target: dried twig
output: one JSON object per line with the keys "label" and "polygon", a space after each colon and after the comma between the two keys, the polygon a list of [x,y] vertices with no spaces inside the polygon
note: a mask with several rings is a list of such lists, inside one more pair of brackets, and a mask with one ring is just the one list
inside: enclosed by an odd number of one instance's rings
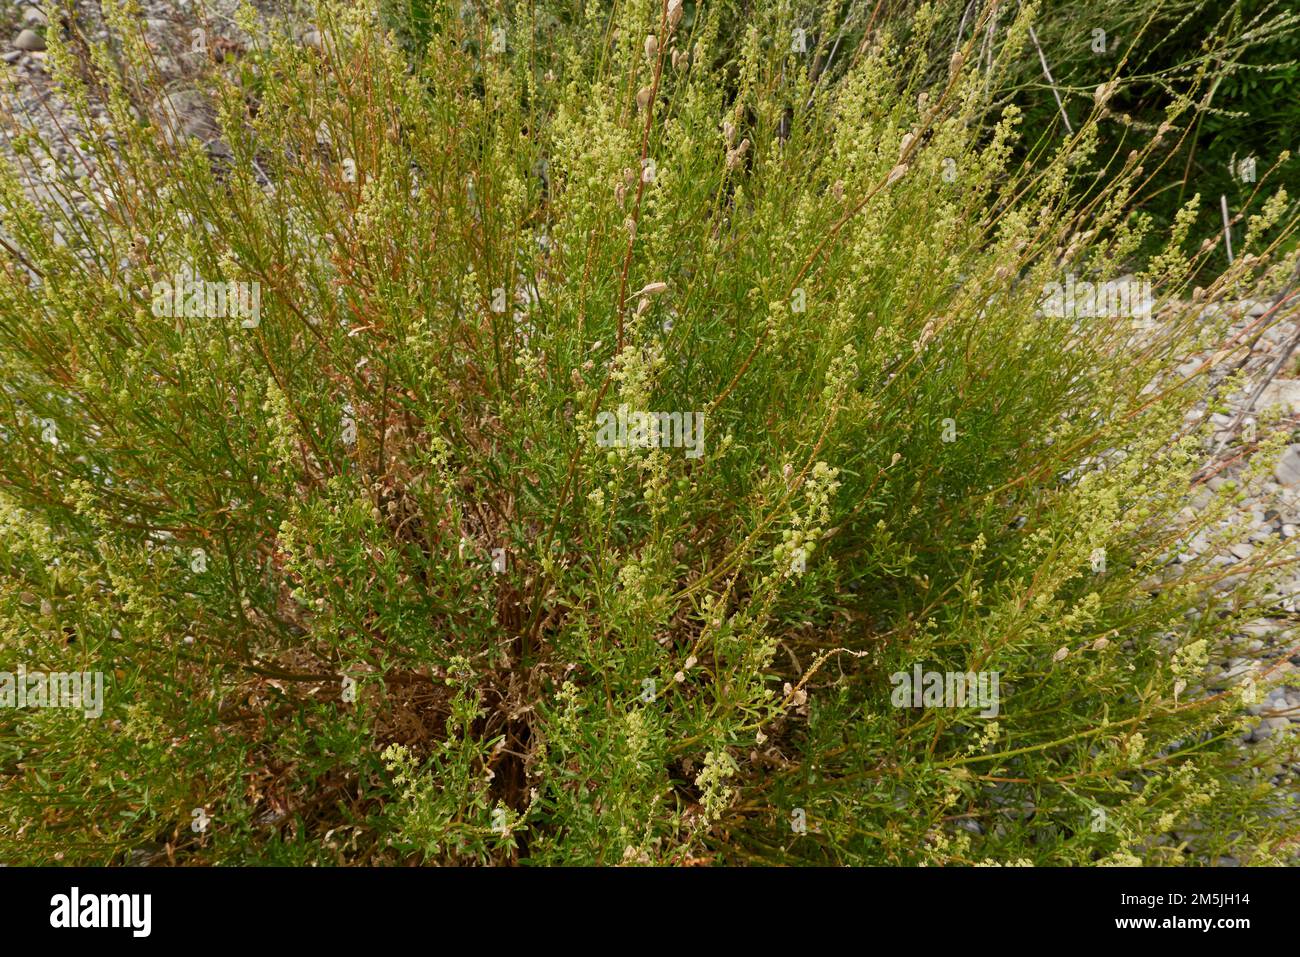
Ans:
{"label": "dried twig", "polygon": [[1230,216],[1225,195],[1221,195],[1221,210],[1222,214],[1227,258],[1230,265],[1234,262],[1230,226]]}
{"label": "dried twig", "polygon": [[[1215,455],[1221,453],[1246,416],[1251,412],[1268,385],[1282,370],[1291,356],[1300,345],[1300,324],[1297,324],[1297,329],[1272,366],[1252,391],[1246,402],[1241,406],[1225,431],[1224,436],[1216,448]],[[1290,296],[1300,279],[1300,262],[1298,262],[1285,286],[1274,298],[1269,308],[1263,315],[1267,316],[1276,311]],[[1251,345],[1259,339],[1258,335]]]}
{"label": "dried twig", "polygon": [[1066,128],[1072,136],[1074,131],[1053,77],[1041,46],[1032,25],[1028,31],[1031,39],[1038,53],[1044,74],[1051,89]]}

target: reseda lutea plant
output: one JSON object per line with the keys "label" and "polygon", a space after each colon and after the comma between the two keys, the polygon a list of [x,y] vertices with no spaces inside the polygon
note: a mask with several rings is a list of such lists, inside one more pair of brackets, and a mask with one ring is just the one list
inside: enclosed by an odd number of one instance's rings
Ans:
{"label": "reseda lutea plant", "polygon": [[[1083,204],[1070,187],[1093,172],[1098,109],[1032,170],[1009,163],[1023,132],[1015,108],[982,126],[987,76],[1028,53],[1029,4],[995,60],[974,63],[979,22],[947,64],[928,61],[937,14],[919,10],[905,42],[880,29],[842,56],[843,76],[818,81],[829,32],[796,49],[785,5],[757,3],[733,60],[716,60],[718,23],[708,5],[636,0],[623,4],[431,5],[428,42],[411,63],[366,4],[320,8],[318,46],[244,9],[240,49],[208,62],[187,92],[164,88],[130,4],[107,4],[112,49],[50,37],[50,62],[82,130],[69,164],[11,107],[5,117],[15,157],[0,173],[0,431],[0,654],[46,668],[106,674],[102,718],[0,710],[0,856],[24,862],[365,863],[1173,863],[1225,855],[1276,861],[1296,832],[1295,811],[1259,783],[1289,745],[1243,757],[1232,745],[1243,693],[1208,687],[1204,671],[1286,565],[1278,549],[1260,548],[1228,592],[1205,561],[1165,574],[1180,541],[1219,517],[1175,525],[1203,447],[1183,419],[1204,383],[1170,373],[1195,348],[1240,346],[1183,299],[1216,231],[1188,208],[1157,260],[1135,264],[1145,222],[1132,208],[1154,148],[1147,143]],[[1230,271],[1198,295],[1205,302],[1278,286],[1294,265],[1262,238],[1295,230],[1269,201]],[[1050,283],[1116,280],[1132,271],[1152,287],[1157,319],[1042,307]],[[976,700],[895,696],[896,674],[971,676]],[[176,309],[175,276],[250,292],[209,310],[207,291]],[[1195,122],[1197,85],[1172,102],[1162,137]],[[206,140],[182,116],[179,98],[208,117]],[[154,308],[161,283],[172,283],[171,309]]]}

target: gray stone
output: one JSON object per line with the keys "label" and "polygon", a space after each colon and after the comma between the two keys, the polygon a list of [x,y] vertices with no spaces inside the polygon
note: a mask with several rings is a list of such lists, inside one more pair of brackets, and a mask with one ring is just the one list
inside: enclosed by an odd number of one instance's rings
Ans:
{"label": "gray stone", "polygon": [[1274,469],[1274,475],[1282,486],[1289,488],[1300,485],[1300,444],[1293,444],[1282,454]]}
{"label": "gray stone", "polygon": [[24,26],[35,29],[46,26],[49,20],[46,15],[40,8],[33,6],[29,6],[24,11],[22,17],[22,22]]}
{"label": "gray stone", "polygon": [[182,72],[175,60],[168,56],[161,55],[154,58],[154,64],[160,76],[166,80],[175,80],[181,78]]}
{"label": "gray stone", "polygon": [[1219,677],[1219,682],[1230,684],[1234,683],[1253,671],[1252,664],[1244,659],[1234,658],[1227,669],[1222,672]]}
{"label": "gray stone", "polygon": [[1256,406],[1261,411],[1276,406],[1280,406],[1291,414],[1300,412],[1300,380],[1288,379],[1273,379],[1265,388]]}
{"label": "gray stone", "polygon": [[1213,587],[1216,593],[1231,593],[1245,584],[1247,575],[1233,575],[1227,577],[1216,583]]}
{"label": "gray stone", "polygon": [[13,46],[17,49],[22,51],[33,52],[44,51],[46,47],[45,39],[31,29],[24,29],[18,35],[13,42]]}
{"label": "gray stone", "polygon": [[178,137],[190,137],[200,140],[215,155],[229,155],[229,148],[222,142],[215,109],[203,95],[193,90],[178,90],[162,94],[154,103],[154,109],[159,113],[161,130],[168,145],[175,143]]}

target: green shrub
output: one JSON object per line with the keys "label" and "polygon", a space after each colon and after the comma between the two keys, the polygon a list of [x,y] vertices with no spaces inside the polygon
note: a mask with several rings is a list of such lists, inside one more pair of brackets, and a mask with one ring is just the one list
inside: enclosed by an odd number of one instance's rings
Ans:
{"label": "green shrub", "polygon": [[[0,666],[105,672],[104,715],[95,721],[58,709],[0,711],[0,853],[11,861],[232,863],[966,863],[1278,861],[1298,831],[1295,811],[1267,782],[1293,746],[1240,752],[1242,688],[1212,688],[1206,677],[1285,563],[1278,546],[1225,573],[1204,560],[1169,569],[1181,540],[1215,526],[1233,493],[1192,520],[1180,516],[1202,445],[1182,423],[1206,384],[1169,373],[1190,350],[1233,347],[1201,305],[1280,285],[1296,264],[1276,250],[1296,228],[1270,200],[1232,268],[1191,299],[1188,278],[1213,251],[1217,226],[1187,214],[1141,273],[1159,298],[1161,322],[1044,313],[1043,288],[1069,274],[1110,281],[1130,270],[1151,222],[1130,207],[1157,144],[1148,142],[1084,202],[1075,187],[1096,172],[1097,112],[1037,168],[1011,162],[1022,132],[1014,106],[983,136],[982,73],[929,59],[933,13],[854,51],[835,82],[811,83],[783,4],[757,5],[733,60],[714,66],[718,24],[704,5],[672,31],[665,6],[639,0],[616,9],[512,6],[507,20],[433,3],[417,71],[362,6],[321,11],[321,50],[243,17],[256,47],[212,65],[201,83],[221,139],[207,147],[175,128],[130,8],[109,7],[115,52],[51,43],[50,57],[86,130],[89,174],[41,161],[57,147],[29,133],[0,179],[0,422],[7,453],[0,469]],[[999,710],[894,707],[895,674],[915,668],[1000,676]],[[676,447],[610,447],[607,415],[620,410],[684,414]],[[160,306],[183,269],[210,283],[258,283],[239,296]],[[1002,69],[1026,55],[1028,7],[1009,32]],[[1167,119],[1175,132],[1195,120],[1192,87]],[[93,96],[108,101],[106,130],[89,115]]]}
{"label": "green shrub", "polygon": [[[1300,70],[1300,14],[1277,0],[1142,0],[1043,1],[1035,26],[1038,47],[1027,50],[1006,42],[1015,17],[1005,6],[962,0],[939,3],[810,2],[790,2],[788,22],[805,30],[813,75],[834,83],[873,30],[885,26],[910,39],[918,11],[932,11],[938,22],[924,34],[931,65],[923,84],[940,83],[943,68],[960,40],[971,40],[972,68],[983,75],[983,109],[977,114],[987,129],[1011,103],[1024,111],[1023,128],[1033,132],[1013,145],[1016,163],[1050,158],[1071,126],[1091,111],[1098,86],[1111,84],[1104,115],[1097,128],[1096,169],[1109,177],[1119,174],[1127,153],[1157,129],[1172,101],[1207,64],[1214,72],[1195,122],[1162,141],[1148,166],[1149,177],[1131,203],[1153,217],[1155,227],[1142,252],[1154,254],[1181,207],[1199,191],[1206,216],[1220,216],[1220,196],[1225,196],[1233,216],[1252,202],[1258,176],[1242,163],[1270,170],[1270,183],[1284,186],[1292,197],[1300,193],[1300,161],[1291,155],[1294,131],[1300,123],[1300,102],[1288,95]],[[752,0],[721,0],[714,13],[720,20],[720,42],[712,51],[710,61],[725,69],[734,59],[751,15]],[[424,0],[393,1],[393,19],[404,37],[423,22]],[[1222,249],[1200,264],[1200,275],[1208,281],[1228,265]],[[1095,185],[1089,178],[1075,181],[1075,202]],[[1050,84],[1044,74],[1044,60],[1053,78]]]}
{"label": "green shrub", "polygon": [[[1105,0],[1082,7],[1071,3],[1047,3],[1037,32],[1068,116],[1089,108],[1097,86],[1115,82],[1100,129],[1100,154],[1111,155],[1111,169],[1117,169],[1134,141],[1157,126],[1182,81],[1209,66],[1213,73],[1197,120],[1189,124],[1185,135],[1170,137],[1157,153],[1160,162],[1139,198],[1142,207],[1164,231],[1172,223],[1179,209],[1198,191],[1207,217],[1219,214],[1220,195],[1226,197],[1233,215],[1252,201],[1261,174],[1268,168],[1273,186],[1283,185],[1292,197],[1300,193],[1300,161],[1291,155],[1300,105],[1285,92],[1294,88],[1300,64],[1300,13],[1272,0],[1238,0],[1228,5],[1199,0],[1154,0],[1139,4]],[[1024,108],[1031,128],[1053,128],[1056,136],[1065,135],[1059,109],[1036,55],[1023,63],[1020,75],[1002,93]],[[1201,277],[1211,279],[1228,264],[1222,249],[1202,266]]]}

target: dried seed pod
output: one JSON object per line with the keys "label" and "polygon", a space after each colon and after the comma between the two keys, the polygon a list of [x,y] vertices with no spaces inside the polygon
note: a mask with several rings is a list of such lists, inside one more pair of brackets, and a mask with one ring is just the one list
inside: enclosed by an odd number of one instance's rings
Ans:
{"label": "dried seed pod", "polygon": [[909,168],[907,164],[899,164],[891,170],[888,176],[886,185],[891,185],[901,178],[907,172]]}
{"label": "dried seed pod", "polygon": [[936,327],[936,322],[932,319],[927,321],[917,341],[913,343],[914,351],[918,353],[922,351],[934,335]]}
{"label": "dried seed pod", "polygon": [[651,99],[653,91],[651,86],[646,86],[640,89],[636,96],[637,105],[639,110],[644,111],[648,109]]}
{"label": "dried seed pod", "polygon": [[644,49],[646,60],[652,62],[657,59],[659,48],[657,37],[651,34],[646,37],[644,44]]}
{"label": "dried seed pod", "polygon": [[750,145],[748,138],[744,138],[738,146],[728,151],[726,161],[727,170],[733,169],[739,165]]}
{"label": "dried seed pod", "polygon": [[680,22],[683,14],[683,5],[682,0],[669,0],[667,11],[668,28],[670,32],[675,30]]}

